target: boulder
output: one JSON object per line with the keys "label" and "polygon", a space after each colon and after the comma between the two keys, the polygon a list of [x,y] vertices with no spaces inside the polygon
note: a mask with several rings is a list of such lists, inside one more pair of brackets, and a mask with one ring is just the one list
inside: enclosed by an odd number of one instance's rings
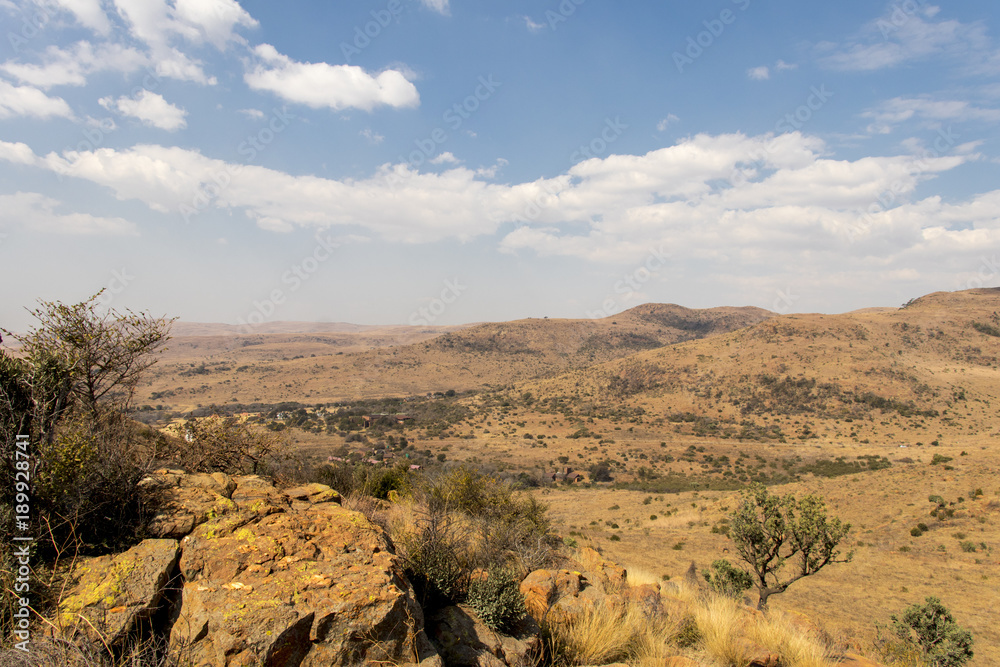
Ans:
{"label": "boulder", "polygon": [[[119,646],[144,622],[150,620],[159,607],[169,580],[175,572],[179,556],[178,541],[170,539],[148,539],[123,553],[84,560],[74,568],[76,583],[59,605],[59,626],[71,635],[81,632],[110,646]],[[95,631],[101,634],[100,638],[93,636]]]}
{"label": "boulder", "polygon": [[544,619],[556,622],[568,619],[603,605],[615,606],[623,604],[621,596],[616,594],[607,594],[601,586],[592,585],[586,575],[580,572],[565,570],[538,570],[529,574],[520,584],[520,590],[525,599],[526,607],[530,616],[540,623]]}
{"label": "boulder", "polygon": [[326,485],[317,483],[312,483],[290,488],[284,489],[284,493],[291,499],[293,508],[298,509],[303,509],[308,505],[329,502],[342,503],[342,499],[340,495],[337,491]]}
{"label": "boulder", "polygon": [[238,483],[233,478],[221,473],[208,473],[188,475],[179,470],[161,469],[141,481],[139,485],[148,503],[157,509],[157,513],[148,529],[149,534],[155,537],[179,539],[190,533],[196,526],[210,519],[237,510],[237,505],[230,499]]}
{"label": "boulder", "polygon": [[587,574],[592,584],[601,586],[605,593],[617,593],[624,589],[627,579],[627,571],[615,563],[606,559],[597,551],[588,547],[584,547],[577,553],[576,558],[580,562],[582,571]]}
{"label": "boulder", "polygon": [[433,664],[435,651],[423,635],[423,614],[383,531],[357,512],[348,511],[332,501],[293,510],[278,491],[258,478],[238,478],[233,497],[239,511],[203,523],[183,540],[180,567],[184,580],[180,611],[169,636],[171,647],[182,651],[192,663],[229,667],[239,665],[283,666],[353,665],[380,662]]}
{"label": "boulder", "polygon": [[542,647],[539,627],[532,617],[526,616],[509,636],[487,628],[473,608],[466,605],[448,606],[436,612],[427,620],[427,632],[447,665],[461,667],[517,666],[527,664],[534,664],[541,655]]}

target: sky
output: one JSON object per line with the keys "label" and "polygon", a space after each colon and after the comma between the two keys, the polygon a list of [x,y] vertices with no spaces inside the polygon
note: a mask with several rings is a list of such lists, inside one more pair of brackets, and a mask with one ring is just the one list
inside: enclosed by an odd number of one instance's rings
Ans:
{"label": "sky", "polygon": [[807,3],[790,0],[639,1],[579,0],[289,0],[0,0],[0,327],[24,331],[38,299],[75,304],[99,292],[100,307],[252,328],[276,320],[425,325],[547,317],[604,317],[648,301],[693,307],[756,306],[780,312],[840,312],[872,306],[896,306],[928,292],[1000,285],[1000,46],[994,2]]}

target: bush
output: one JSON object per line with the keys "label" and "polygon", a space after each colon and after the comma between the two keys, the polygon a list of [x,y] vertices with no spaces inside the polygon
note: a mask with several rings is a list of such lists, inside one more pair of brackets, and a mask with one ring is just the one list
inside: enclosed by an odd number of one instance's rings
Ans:
{"label": "bush", "polygon": [[494,566],[488,569],[486,578],[475,581],[469,586],[468,602],[476,611],[479,616],[488,627],[499,632],[509,632],[526,614],[524,599],[519,589],[519,582],[508,569]]}
{"label": "bush", "polygon": [[751,575],[744,571],[735,567],[724,558],[713,562],[711,566],[711,571],[703,571],[703,575],[711,588],[719,593],[732,598],[738,598],[753,586],[753,581]]}
{"label": "bush", "polygon": [[167,447],[157,454],[162,458],[171,460],[188,472],[221,472],[229,474],[258,474],[270,459],[279,455],[284,443],[279,436],[253,428],[248,424],[232,417],[209,417],[201,419],[193,419],[174,429],[178,437],[167,442]]}
{"label": "bush", "polygon": [[924,605],[912,605],[904,611],[901,619],[892,615],[893,630],[900,640],[919,648],[928,663],[936,667],[960,667],[973,657],[971,633],[956,624],[949,610],[943,606],[937,597],[926,597]]}
{"label": "bush", "polygon": [[416,533],[402,536],[402,549],[407,572],[422,606],[428,610],[437,609],[461,601],[467,592],[470,567],[463,548],[463,542],[451,519],[437,514],[431,514],[424,519]]}

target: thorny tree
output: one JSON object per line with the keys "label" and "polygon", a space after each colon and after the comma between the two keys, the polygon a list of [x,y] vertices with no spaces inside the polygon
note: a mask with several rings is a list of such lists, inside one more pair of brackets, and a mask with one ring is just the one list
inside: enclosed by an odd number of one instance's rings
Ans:
{"label": "thorny tree", "polygon": [[814,574],[830,563],[849,562],[854,554],[849,553],[841,559],[838,546],[850,531],[851,526],[841,522],[839,518],[828,518],[823,500],[813,494],[797,500],[791,495],[779,497],[770,494],[764,485],[756,484],[744,492],[740,505],[731,515],[730,536],[740,557],[749,567],[753,582],[759,594],[758,609],[765,609],[769,596],[783,592],[795,581]]}

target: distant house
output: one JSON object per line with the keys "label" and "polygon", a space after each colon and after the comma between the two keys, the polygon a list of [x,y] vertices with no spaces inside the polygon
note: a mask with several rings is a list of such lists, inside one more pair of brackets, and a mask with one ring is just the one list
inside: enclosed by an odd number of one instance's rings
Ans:
{"label": "distant house", "polygon": [[578,483],[584,480],[583,474],[575,471],[568,467],[567,467],[560,471],[555,471],[548,474],[547,476],[553,483],[561,481],[569,483]]}

